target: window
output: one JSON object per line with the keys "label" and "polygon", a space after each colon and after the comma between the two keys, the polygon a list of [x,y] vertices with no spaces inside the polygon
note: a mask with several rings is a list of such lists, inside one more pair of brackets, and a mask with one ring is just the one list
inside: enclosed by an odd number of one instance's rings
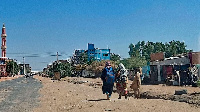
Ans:
{"label": "window", "polygon": [[108,56],[108,54],[103,54],[103,56]]}

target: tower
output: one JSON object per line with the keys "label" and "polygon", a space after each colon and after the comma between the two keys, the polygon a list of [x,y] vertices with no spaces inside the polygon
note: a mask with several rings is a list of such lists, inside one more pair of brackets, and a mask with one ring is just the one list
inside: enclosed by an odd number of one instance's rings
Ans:
{"label": "tower", "polygon": [[6,52],[6,39],[7,35],[6,34],[5,25],[3,24],[1,37],[2,39],[2,43],[1,47],[2,51],[2,57],[0,59],[0,77],[3,76],[7,76],[6,67],[6,59],[7,61]]}
{"label": "tower", "polygon": [[2,53],[2,57],[6,57],[6,36],[7,38],[5,26],[3,23],[1,38],[2,38],[2,47],[1,45]]}

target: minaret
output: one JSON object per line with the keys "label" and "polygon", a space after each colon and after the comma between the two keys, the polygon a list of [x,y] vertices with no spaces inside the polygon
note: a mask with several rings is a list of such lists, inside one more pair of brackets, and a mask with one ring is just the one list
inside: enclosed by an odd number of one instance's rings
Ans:
{"label": "minaret", "polygon": [[2,57],[6,57],[6,36],[7,38],[5,26],[3,23],[1,38],[2,38],[2,47],[1,45],[2,53]]}
{"label": "minaret", "polygon": [[3,76],[7,76],[6,67],[6,58],[7,60],[6,55],[6,39],[7,35],[6,34],[5,25],[3,24],[2,32],[1,36],[2,40],[1,50],[2,48],[2,57],[0,57],[0,62],[1,60],[0,67],[0,75]]}

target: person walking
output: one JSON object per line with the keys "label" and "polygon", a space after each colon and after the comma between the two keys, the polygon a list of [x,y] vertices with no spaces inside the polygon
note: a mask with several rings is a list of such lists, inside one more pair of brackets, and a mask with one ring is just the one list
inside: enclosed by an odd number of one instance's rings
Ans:
{"label": "person walking", "polygon": [[116,78],[116,83],[117,93],[119,94],[119,98],[117,99],[121,99],[121,96],[125,96],[125,99],[127,99],[128,89],[127,91],[128,79],[128,75],[127,77],[128,73],[123,64],[121,62],[118,66],[117,75],[116,73],[116,77],[115,80]]}
{"label": "person walking", "polygon": [[101,77],[102,82],[103,80],[103,84],[102,88],[103,94],[106,94],[107,96],[107,98],[109,101],[112,93],[115,80],[115,76],[113,68],[112,69],[111,65],[109,61],[107,63],[106,61],[105,67],[102,72]]}

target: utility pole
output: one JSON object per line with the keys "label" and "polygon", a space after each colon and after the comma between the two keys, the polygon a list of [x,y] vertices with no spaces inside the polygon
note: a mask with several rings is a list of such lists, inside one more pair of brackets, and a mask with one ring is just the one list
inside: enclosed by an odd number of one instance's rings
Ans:
{"label": "utility pole", "polygon": [[58,51],[57,53],[57,64],[58,62]]}
{"label": "utility pole", "polygon": [[14,76],[14,58],[13,60],[13,78]]}
{"label": "utility pole", "polygon": [[23,56],[23,61],[24,67],[23,65],[24,69],[24,76],[25,74],[25,60]]}

